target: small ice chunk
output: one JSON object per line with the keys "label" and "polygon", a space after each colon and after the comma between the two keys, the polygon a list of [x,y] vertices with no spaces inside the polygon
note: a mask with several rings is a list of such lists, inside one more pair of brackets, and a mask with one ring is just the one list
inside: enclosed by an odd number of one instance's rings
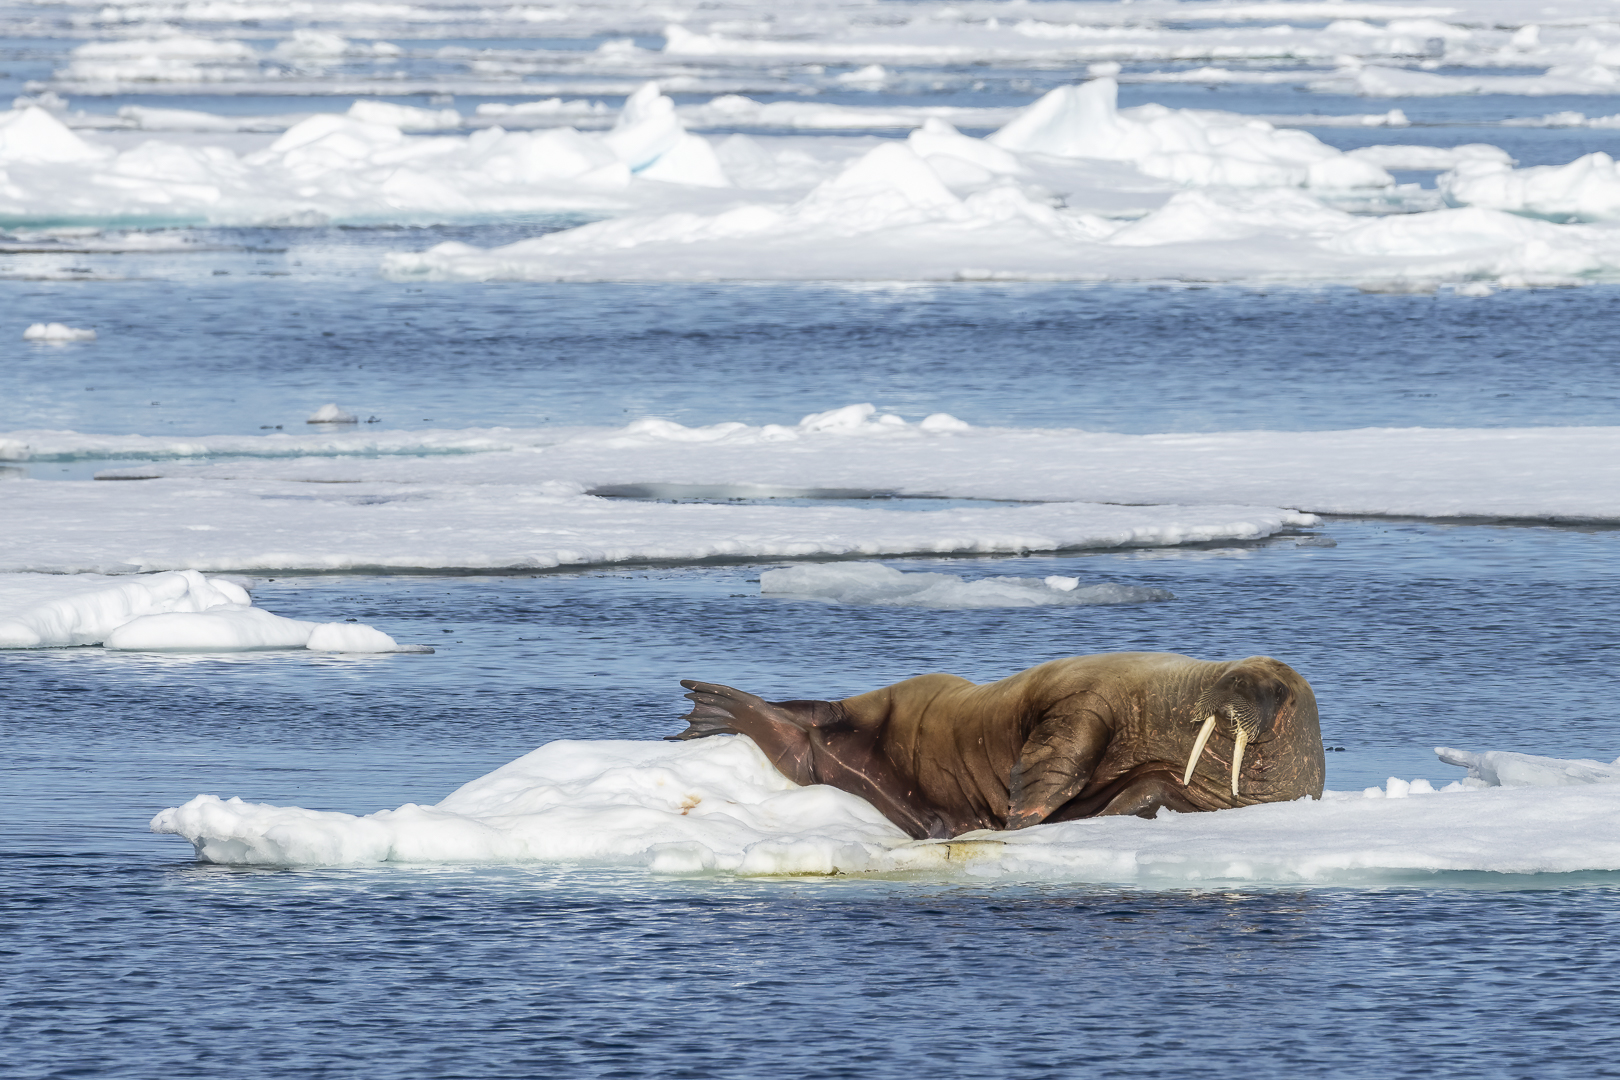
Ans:
{"label": "small ice chunk", "polygon": [[957,432],[971,430],[971,425],[947,413],[932,413],[919,422],[919,426],[923,431],[938,432]]}
{"label": "small ice chunk", "polygon": [[880,89],[888,82],[889,74],[881,64],[871,64],[861,68],[835,76],[835,81],[843,85],[863,89]]}
{"label": "small ice chunk", "polygon": [[62,344],[73,342],[93,341],[97,339],[97,332],[92,329],[83,329],[71,327],[61,323],[35,323],[28,326],[23,333],[24,340],[53,344]]}
{"label": "small ice chunk", "polygon": [[1504,751],[1473,752],[1438,746],[1435,751],[1442,762],[1469,769],[1469,779],[1494,787],[1554,787],[1620,783],[1620,760],[1610,763],[1589,759],[1561,759]]}
{"label": "small ice chunk", "polygon": [[379,653],[400,651],[399,645],[391,636],[368,625],[355,623],[324,623],[316,626],[310,633],[305,648],[314,651],[361,653]]}
{"label": "small ice chunk", "polygon": [[334,403],[328,403],[320,408],[307,419],[306,423],[314,424],[325,423],[347,424],[359,422],[357,417],[345,411]]}
{"label": "small ice chunk", "polygon": [[367,99],[355,101],[346,114],[365,123],[394,126],[402,131],[431,131],[458,128],[463,119],[456,109],[435,110]]}
{"label": "small ice chunk", "polygon": [[761,595],[839,603],[953,609],[1009,607],[1115,605],[1174,599],[1167,590],[1105,583],[1080,587],[1078,578],[1053,575],[1044,579],[1003,576],[970,581],[949,573],[904,572],[872,562],[803,565],[761,573]]}

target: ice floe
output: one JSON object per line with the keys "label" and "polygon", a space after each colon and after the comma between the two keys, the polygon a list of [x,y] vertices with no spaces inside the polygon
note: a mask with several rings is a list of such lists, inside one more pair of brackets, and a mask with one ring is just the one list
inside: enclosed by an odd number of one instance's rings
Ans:
{"label": "ice floe", "polygon": [[360,100],[346,114],[320,113],[295,122],[268,147],[241,156],[228,147],[151,140],[121,152],[88,141],[37,105],[0,113],[0,215],[20,221],[62,218],[188,220],[218,223],[272,223],[289,220],[405,220],[459,218],[524,211],[621,210],[635,202],[626,193],[636,172],[667,186],[722,187],[729,183],[708,142],[686,132],[668,99],[651,82],[631,98],[616,127],[605,135],[586,134],[566,126],[531,132],[488,127],[468,135],[412,136],[405,132],[457,126],[459,113]]}
{"label": "ice floe", "polygon": [[97,339],[97,332],[92,329],[70,327],[62,323],[34,323],[25,328],[22,336],[24,340],[50,344],[93,341]]}
{"label": "ice floe", "polygon": [[132,577],[109,577],[95,574],[57,575],[0,573],[0,649],[27,649],[95,645],[126,651],[229,651],[300,648],[317,651],[375,653],[423,650],[400,646],[392,637],[373,627],[355,622],[318,623],[281,617],[257,607],[240,583],[187,570]]}
{"label": "ice floe", "polygon": [[[845,498],[867,495],[1020,501],[1200,505],[1212,500],[1263,507],[1293,507],[1315,513],[1620,521],[1620,428],[1592,427],[1212,432],[1137,435],[1065,429],[975,427],[942,413],[913,422],[859,403],[806,416],[795,424],[722,423],[692,427],[650,417],[619,428],[484,429],[190,437],[112,436],[50,431],[0,433],[0,460],[19,462],[132,457],[144,464],[107,473],[219,484],[341,482],[423,486],[556,485],[554,495],[585,491],[656,498]],[[115,485],[87,485],[86,500]]]}
{"label": "ice floe", "polygon": [[333,402],[322,406],[306,419],[306,423],[313,424],[352,424],[358,422],[358,418],[353,414],[346,411]]}
{"label": "ice floe", "polygon": [[1437,792],[1427,782],[1394,779],[1374,797],[1331,791],[1326,798],[1199,814],[1160,813],[1157,819],[1107,818],[1044,825],[1009,833],[977,832],[949,841],[911,841],[864,800],[827,786],[794,786],[744,737],[718,736],[684,743],[567,741],[551,743],[464,786],[434,806],[409,805],[364,816],[201,796],[156,814],[150,828],[189,840],[202,860],[229,865],[326,866],[551,862],[645,866],[655,873],[722,872],[749,875],[884,873],[1057,879],[1179,887],[1241,883],[1314,884],[1373,883],[1448,873],[1547,874],[1620,870],[1620,840],[1612,826],[1620,807],[1620,783],[1504,788],[1476,780]]}
{"label": "ice floe", "polygon": [[1386,171],[1366,159],[1348,156],[1302,131],[1278,129],[1263,121],[1147,105],[1123,114],[1117,107],[1117,83],[1109,77],[1052,90],[987,140],[1005,149],[1061,157],[1129,161],[1145,174],[1182,184],[1203,186],[1352,188],[1389,186],[1394,182]]}
{"label": "ice floe", "polygon": [[1472,752],[1439,746],[1435,753],[1445,763],[1469,769],[1469,779],[1491,786],[1512,787],[1545,787],[1578,786],[1600,783],[1620,783],[1620,758],[1613,762],[1603,762],[1587,759],[1561,759],[1504,751]]}
{"label": "ice floe", "polygon": [[[457,243],[385,256],[381,270],[391,277],[461,280],[735,279],[1392,281],[1563,284],[1620,276],[1620,231],[1597,225],[1526,222],[1516,215],[1592,219],[1612,217],[1613,162],[1597,154],[1565,166],[1520,170],[1495,146],[1379,146],[1343,154],[1306,133],[1238,114],[1147,105],[1120,109],[1115,78],[1054,89],[981,140],[951,125],[974,112],[935,106],[855,117],[847,106],[795,101],[761,103],[734,94],[679,108],[651,81],[634,90],[608,130],[485,128],[461,135],[457,112],[361,99],[346,112],[292,118],[280,137],[252,153],[202,142],[147,141],[119,151],[35,104],[0,114],[0,214],[19,222],[71,219],[240,223],[460,220],[515,213],[582,213],[610,219],[488,250]],[[712,141],[687,129],[689,125],[912,126],[907,139],[739,134]],[[208,131],[206,115],[126,105],[117,122]],[[1470,216],[1441,208],[1436,192],[1393,186],[1388,168],[1442,170],[1441,193]],[[492,104],[483,120],[525,113],[564,119],[573,102]],[[1358,212],[1367,209],[1408,211],[1378,220]],[[221,117],[219,130],[241,131],[243,122]]]}
{"label": "ice floe", "polygon": [[[182,438],[19,431],[0,435],[0,459],[19,463],[136,457],[141,463],[96,474],[123,483],[16,480],[7,483],[8,539],[0,569],[57,571],[547,567],[619,562],[1056,550],[1259,538],[1315,522],[1314,513],[1579,521],[1620,521],[1620,428],[1423,429],[1133,435],[1072,430],[977,428],[942,413],[912,422],[863,404],[808,415],[795,425],[724,423],[694,428],[652,418],[614,429],[564,428],[316,433]],[[938,500],[980,500],[968,507]]]}
{"label": "ice floe", "polygon": [[762,572],[759,589],[764,596],[817,600],[841,604],[863,604],[950,609],[968,609],[1001,607],[1076,606],[1132,604],[1175,599],[1168,590],[1103,582],[1082,585],[1078,577],[1055,575],[1039,578],[1000,576],[968,581],[958,575],[938,572],[906,572],[868,561],[830,564],[808,564]]}
{"label": "ice floe", "polygon": [[[1505,154],[1490,146],[1380,148],[1357,155],[1341,153],[1300,132],[1237,116],[1149,106],[1120,111],[1113,79],[1056,89],[986,140],[971,138],[934,117],[903,142],[877,145],[791,203],[759,200],[758,191],[776,187],[769,178],[747,178],[755,193],[711,213],[633,214],[488,250],[457,243],[384,257],[383,272],[393,277],[461,280],[734,279],[1102,279],[1496,281],[1506,284],[1563,284],[1620,273],[1620,232],[1529,221],[1486,205],[1466,214],[1443,209],[1370,220],[1323,200],[1322,193],[1386,189],[1393,181],[1376,159],[1411,168],[1511,170]],[[756,165],[728,142],[717,156],[740,155],[730,170],[742,176],[770,169],[769,155],[755,148]],[[1135,184],[1134,210],[1120,213],[1119,192]],[[1458,203],[1474,202],[1453,183],[1444,190]],[[1156,180],[1166,185],[1155,197],[1141,193]]]}
{"label": "ice floe", "polygon": [[502,483],[311,484],[281,481],[220,483],[185,479],[122,483],[20,481],[7,484],[8,542],[0,556],[0,569],[60,572],[421,568],[444,569],[544,568],[630,562],[1036,551],[1167,545],[1216,540],[1261,538],[1315,518],[1278,508],[1225,505],[1126,507],[1071,502],[1009,507],[944,509],[925,513],[844,507],[665,503],[584,495],[578,484],[513,477]]}

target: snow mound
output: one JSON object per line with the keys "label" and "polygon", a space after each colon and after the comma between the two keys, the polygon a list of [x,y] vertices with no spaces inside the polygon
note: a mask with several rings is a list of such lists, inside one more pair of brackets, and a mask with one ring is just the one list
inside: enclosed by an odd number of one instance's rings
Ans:
{"label": "snow mound", "polygon": [[316,623],[285,618],[252,606],[251,597],[243,587],[225,578],[209,578],[189,569],[127,579],[90,575],[0,575],[0,644],[0,648],[50,648],[101,644],[108,649],[132,651],[228,651],[293,648],[340,652],[387,652],[404,651],[388,634],[358,623]]}
{"label": "snow mound", "polygon": [[31,164],[59,165],[95,162],[110,156],[109,151],[91,146],[43,108],[31,106],[0,113],[0,166]]}
{"label": "snow mound", "polygon": [[872,562],[809,565],[766,571],[761,574],[761,595],[836,603],[956,609],[1003,607],[1116,605],[1175,599],[1168,590],[1103,583],[1080,587],[1079,578],[1055,575],[1042,578],[999,576],[970,582],[955,574],[927,572],[903,572]]}
{"label": "snow mound", "polygon": [[28,326],[23,333],[24,340],[55,344],[75,342],[92,341],[97,340],[97,332],[92,329],[73,328],[61,323],[35,323]]}
{"label": "snow mound", "polygon": [[1375,163],[1344,154],[1303,131],[1278,129],[1262,120],[1239,121],[1213,114],[1148,105],[1123,113],[1117,108],[1118,84],[1110,77],[1054,89],[987,140],[1007,150],[1073,158],[1086,158],[1132,162],[1145,174],[1187,185],[1286,186],[1341,189],[1392,186],[1393,178]]}
{"label": "snow mound", "polygon": [[1451,203],[1561,219],[1612,219],[1620,216],[1620,166],[1607,154],[1595,151],[1563,166],[1541,166],[1515,170],[1504,162],[1484,160],[1462,162],[1437,179],[1437,186]]}
{"label": "snow mound", "polygon": [[[686,132],[669,99],[650,82],[632,96],[613,131],[598,136],[567,127],[509,132],[494,126],[465,135],[409,136],[406,132],[459,128],[460,114],[362,99],[345,114],[323,113],[299,119],[267,148],[242,155],[225,146],[150,140],[118,153],[87,142],[42,108],[30,107],[0,114],[0,215],[17,220],[160,218],[231,224],[318,220],[413,221],[518,212],[623,211],[632,176],[689,188],[724,188],[731,183],[707,139]],[[237,130],[241,121],[190,113],[185,126]],[[641,184],[642,197],[670,200],[681,193]],[[123,119],[143,126],[146,113],[134,112]]]}
{"label": "snow mound", "polygon": [[864,800],[824,785],[794,786],[744,737],[719,736],[686,742],[568,741],[550,743],[462,787],[432,807],[412,804],[363,816],[200,796],[154,816],[152,831],[184,837],[204,861],[235,865],[318,866],[564,862],[645,866],[654,873],[816,874],[896,872],[986,878],[1039,878],[1186,888],[1222,883],[1369,884],[1448,872],[1543,874],[1620,870],[1620,842],[1611,825],[1620,806],[1620,784],[1506,789],[1453,784],[1441,794],[1425,782],[1393,780],[1377,799],[1331,791],[1326,798],[1199,814],[1094,819],[1041,826],[1009,833],[976,832],[948,841],[911,841]]}

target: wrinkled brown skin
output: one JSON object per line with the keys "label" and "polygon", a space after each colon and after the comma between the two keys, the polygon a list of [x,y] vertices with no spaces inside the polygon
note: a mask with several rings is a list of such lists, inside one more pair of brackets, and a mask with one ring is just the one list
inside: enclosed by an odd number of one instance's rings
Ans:
{"label": "wrinkled brown skin", "polygon": [[[1322,796],[1325,766],[1316,702],[1308,682],[1285,663],[1263,656],[1211,663],[1169,653],[1112,653],[1055,660],[983,686],[946,674],[928,674],[841,701],[767,701],[726,686],[683,680],[694,703],[687,730],[670,739],[693,739],[715,734],[748,734],[782,773],[799,784],[827,784],[864,797],[914,838],[947,838],[978,829],[1000,830],[1101,815],[1154,816],[1162,806],[1182,813]],[[1188,786],[1181,778],[1201,722],[1228,701],[1251,707],[1260,724],[1243,757],[1239,796],[1232,796],[1230,776],[1235,731],[1225,715],[1218,721]]]}

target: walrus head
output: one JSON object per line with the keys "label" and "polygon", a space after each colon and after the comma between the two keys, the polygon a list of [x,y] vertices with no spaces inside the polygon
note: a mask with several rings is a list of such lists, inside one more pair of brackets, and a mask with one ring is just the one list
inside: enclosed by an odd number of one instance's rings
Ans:
{"label": "walrus head", "polygon": [[1216,723],[1225,721],[1233,740],[1231,791],[1233,796],[1238,797],[1242,762],[1249,743],[1267,738],[1273,731],[1284,708],[1292,703],[1294,689],[1283,673],[1293,674],[1292,670],[1268,658],[1253,657],[1240,661],[1201,694],[1195,706],[1192,719],[1202,725],[1189,756],[1183,778],[1183,786],[1188,785]]}

